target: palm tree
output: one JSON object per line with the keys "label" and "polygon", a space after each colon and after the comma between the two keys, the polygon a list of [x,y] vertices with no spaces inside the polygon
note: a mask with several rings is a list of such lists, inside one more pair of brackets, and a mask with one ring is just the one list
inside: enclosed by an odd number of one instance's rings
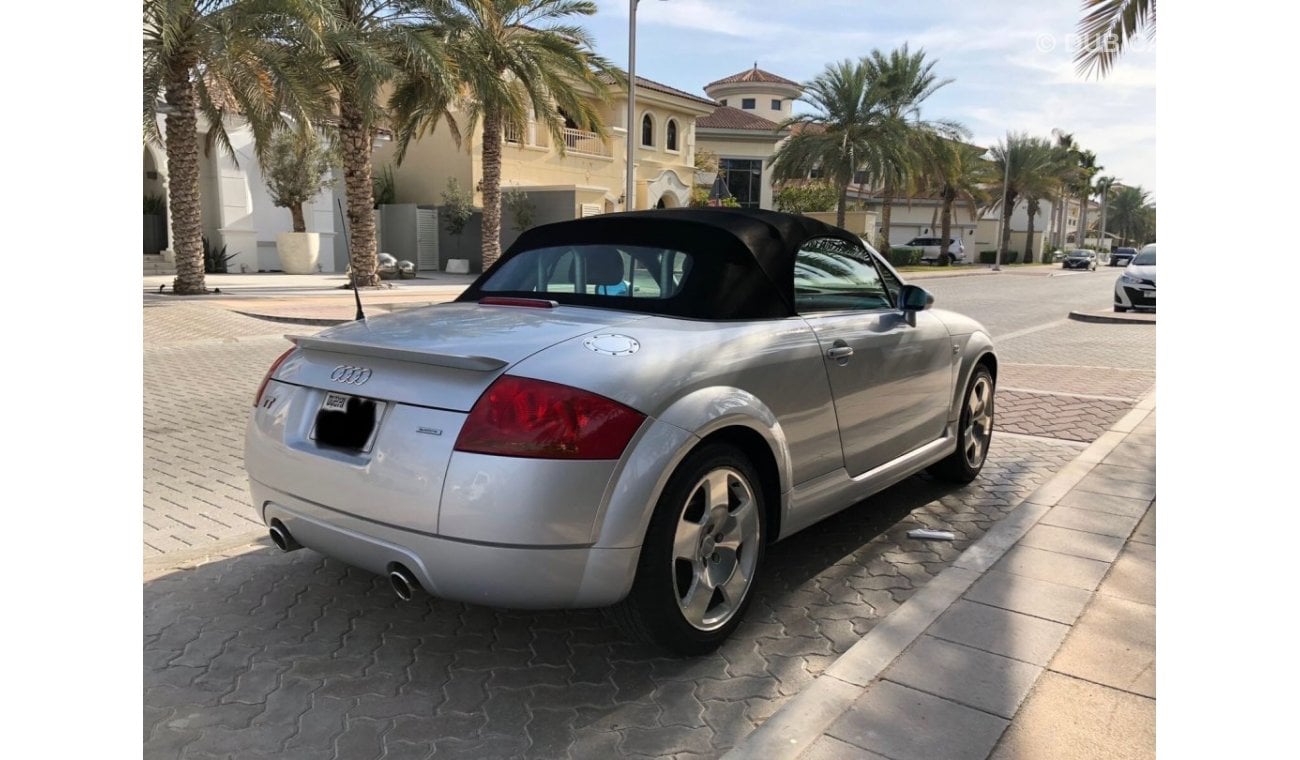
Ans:
{"label": "palm tree", "polygon": [[555,145],[562,146],[566,115],[581,127],[604,135],[605,129],[599,109],[591,98],[607,100],[610,83],[622,84],[626,77],[606,59],[594,52],[594,39],[581,27],[566,22],[573,17],[594,15],[598,7],[590,0],[456,0],[449,2],[443,21],[450,31],[449,46],[458,69],[458,80],[467,96],[468,124],[482,123],[482,258],[485,269],[500,257],[501,191],[501,150],[505,130],[523,130],[531,114],[550,131]]}
{"label": "palm tree", "polygon": [[380,98],[384,90],[404,82],[418,82],[427,120],[445,111],[456,90],[446,50],[447,29],[442,18],[445,3],[440,0],[278,0],[297,21],[291,28],[299,50],[313,54],[303,62],[309,65],[322,58],[337,101],[338,137],[346,191],[351,273],[357,286],[379,285],[374,217],[372,145],[378,127],[388,121],[388,112]]}
{"label": "palm tree", "polygon": [[1092,178],[1105,167],[1096,163],[1096,154],[1088,149],[1079,152],[1077,175],[1078,179],[1076,187],[1080,196],[1081,206],[1077,240],[1079,247],[1086,247],[1086,243],[1088,224],[1088,212],[1091,198],[1093,194]]}
{"label": "palm tree", "polygon": [[1149,194],[1139,186],[1133,187],[1125,187],[1118,189],[1110,203],[1110,223],[1114,225],[1125,244],[1146,241],[1154,232],[1154,208],[1148,204]]}
{"label": "palm tree", "polygon": [[769,160],[776,181],[805,179],[817,170],[837,191],[837,225],[844,226],[847,203],[847,190],[857,172],[862,171],[876,181],[885,174],[887,165],[903,164],[902,152],[909,146],[906,122],[890,115],[880,88],[872,86],[869,67],[864,59],[856,62],[847,59],[827,66],[821,74],[803,85],[802,101],[811,107],[811,112],[792,116],[779,126],[793,133]]}
{"label": "palm tree", "polygon": [[[252,130],[260,157],[269,146],[272,132],[286,123],[286,116],[304,121],[316,114],[322,93],[320,77],[302,76],[294,65],[295,55],[277,36],[276,16],[263,4],[246,0],[145,0],[143,20],[143,122],[145,139],[164,144],[167,159],[169,207],[177,275],[172,285],[176,294],[203,294],[205,288],[199,173],[198,115],[208,121],[208,140],[236,160],[227,129],[227,116],[242,118]],[[158,115],[165,114],[165,132],[158,129]]]}
{"label": "palm tree", "polygon": [[1052,129],[1055,140],[1054,147],[1057,153],[1057,160],[1059,171],[1053,197],[1056,202],[1053,209],[1055,236],[1054,244],[1056,248],[1064,248],[1066,244],[1066,227],[1071,190],[1077,181],[1077,164],[1080,151],[1072,133],[1067,133],[1059,129]]}
{"label": "palm tree", "polygon": [[906,135],[908,144],[899,145],[888,151],[876,178],[882,190],[881,230],[883,238],[888,241],[891,224],[892,198],[902,188],[915,189],[917,168],[925,162],[919,159],[924,150],[925,132],[938,132],[951,138],[964,137],[967,131],[958,124],[944,121],[925,123],[920,120],[920,105],[936,91],[954,81],[950,78],[939,79],[933,71],[935,61],[926,62],[924,49],[911,54],[905,44],[886,56],[876,49],[865,59],[868,78],[872,86],[881,90],[886,110],[892,119],[912,120],[915,131]]}
{"label": "palm tree", "polygon": [[1156,0],[1084,0],[1085,16],[1079,21],[1078,32],[1080,38],[1090,43],[1081,46],[1075,57],[1076,70],[1080,75],[1089,76],[1093,74],[1104,76],[1108,73],[1118,55],[1124,50],[1129,40],[1144,30],[1148,39],[1154,39],[1156,28]]}
{"label": "palm tree", "polygon": [[[1006,177],[1000,194],[990,208],[998,208],[1003,219],[1001,239],[999,243],[999,259],[1003,259],[1009,246],[1011,230],[1011,214],[1022,195],[1034,202],[1030,208],[1028,241],[1032,241],[1034,217],[1038,200],[1052,190],[1057,175],[1059,155],[1053,145],[1045,139],[1016,133],[1008,133],[1006,140],[991,150],[994,156],[993,164],[999,177]],[[1032,245],[1026,245],[1026,257],[1030,255]]]}
{"label": "palm tree", "polygon": [[[962,200],[970,205],[973,217],[980,206],[987,202],[988,196],[986,188],[995,182],[989,162],[983,158],[983,151],[974,146],[932,134],[926,156],[924,180],[926,189],[941,199],[940,222],[940,240],[946,241],[951,239],[952,210],[955,203]],[[946,265],[950,262],[945,255],[938,259],[941,265]]]}

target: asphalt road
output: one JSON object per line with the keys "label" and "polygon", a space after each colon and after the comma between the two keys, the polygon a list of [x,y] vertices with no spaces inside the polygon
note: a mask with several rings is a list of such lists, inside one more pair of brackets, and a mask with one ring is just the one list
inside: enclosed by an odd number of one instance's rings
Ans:
{"label": "asphalt road", "polygon": [[[1154,326],[1085,324],[1064,319],[1070,309],[1106,309],[1114,271],[1057,276],[1008,273],[924,280],[941,307],[962,311],[986,323],[1000,346],[997,431],[984,472],[975,483],[957,490],[919,475],[783,542],[770,550],[749,616],[734,637],[713,656],[681,660],[626,642],[598,610],[524,614],[422,598],[411,604],[399,604],[381,579],[306,550],[283,555],[269,546],[247,497],[242,467],[242,430],[251,398],[265,368],[287,345],[281,333],[314,331],[234,315],[205,303],[176,303],[145,308],[145,519],[144,757],[269,757],[717,757],[752,730],[1096,437],[1154,383]],[[948,544],[907,539],[906,530],[921,526],[954,530],[959,538]]]}

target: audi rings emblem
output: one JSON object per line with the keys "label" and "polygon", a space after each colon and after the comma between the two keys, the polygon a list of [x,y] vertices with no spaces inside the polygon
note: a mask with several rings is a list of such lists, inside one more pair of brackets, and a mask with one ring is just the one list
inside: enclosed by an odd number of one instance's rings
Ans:
{"label": "audi rings emblem", "polygon": [[331,380],[341,383],[359,386],[368,381],[372,375],[372,370],[365,367],[361,367],[345,365],[340,365],[333,370],[330,376]]}

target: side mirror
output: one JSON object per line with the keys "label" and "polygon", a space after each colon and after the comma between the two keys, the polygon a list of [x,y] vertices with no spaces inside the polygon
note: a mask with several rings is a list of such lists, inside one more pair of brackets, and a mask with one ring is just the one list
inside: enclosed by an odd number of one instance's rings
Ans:
{"label": "side mirror", "polygon": [[900,294],[900,308],[904,311],[920,311],[930,308],[934,303],[934,296],[921,287],[910,284],[904,284]]}

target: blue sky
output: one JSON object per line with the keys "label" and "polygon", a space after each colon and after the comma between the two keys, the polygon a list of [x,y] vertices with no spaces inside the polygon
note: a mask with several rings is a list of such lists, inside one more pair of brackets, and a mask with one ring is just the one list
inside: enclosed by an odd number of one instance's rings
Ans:
{"label": "blue sky", "polygon": [[[1141,38],[1104,80],[1086,80],[1074,75],[1071,46],[1080,11],[1080,0],[1051,0],[1037,4],[1020,1],[888,0],[643,0],[638,7],[637,74],[701,95],[705,84],[753,66],[801,82],[815,77],[830,61],[859,57],[876,48],[887,51],[908,42],[911,49],[924,48],[940,76],[956,80],[925,102],[923,117],[956,119],[972,130],[975,144],[992,145],[1010,129],[1050,137],[1054,126],[1074,134],[1076,141],[1097,154],[1104,173],[1156,193],[1156,44]],[[596,38],[598,50],[622,67],[627,67],[628,0],[596,0],[600,12],[584,23]]]}

